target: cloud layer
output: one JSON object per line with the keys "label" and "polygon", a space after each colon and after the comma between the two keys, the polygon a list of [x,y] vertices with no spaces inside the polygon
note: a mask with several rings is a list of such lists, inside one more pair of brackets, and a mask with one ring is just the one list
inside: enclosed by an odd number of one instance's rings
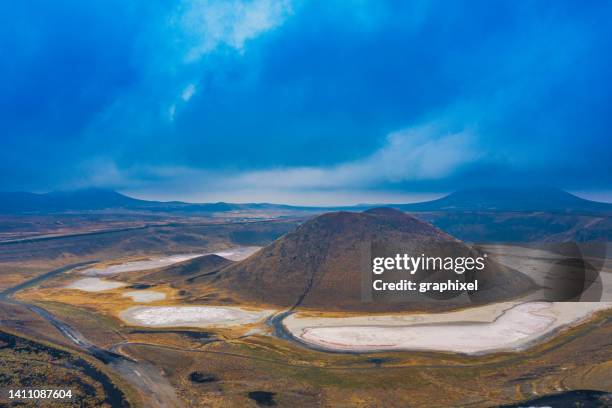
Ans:
{"label": "cloud layer", "polygon": [[379,201],[454,190],[465,186],[537,183],[584,191],[609,191],[612,184],[611,87],[612,4],[601,3],[500,1],[493,9],[487,1],[474,1],[468,11],[462,1],[373,2],[258,0],[109,1],[102,4],[63,2],[6,3],[0,6],[0,44],[7,58],[0,68],[0,118],[3,124],[0,155],[0,190],[47,190],[96,186],[114,188],[155,198],[212,200],[314,202]]}

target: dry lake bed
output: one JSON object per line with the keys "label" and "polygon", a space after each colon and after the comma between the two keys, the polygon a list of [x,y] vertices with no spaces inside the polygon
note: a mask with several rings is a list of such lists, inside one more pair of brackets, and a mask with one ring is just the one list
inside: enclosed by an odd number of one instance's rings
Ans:
{"label": "dry lake bed", "polygon": [[470,354],[483,354],[499,351],[515,351],[524,349],[564,327],[574,325],[589,318],[593,313],[612,307],[612,303],[563,303],[530,302],[521,304],[501,303],[446,313],[431,314],[357,316],[342,318],[308,317],[292,314],[283,321],[284,326],[296,339],[311,347],[333,351],[367,352],[389,350],[413,350],[447,352]]}

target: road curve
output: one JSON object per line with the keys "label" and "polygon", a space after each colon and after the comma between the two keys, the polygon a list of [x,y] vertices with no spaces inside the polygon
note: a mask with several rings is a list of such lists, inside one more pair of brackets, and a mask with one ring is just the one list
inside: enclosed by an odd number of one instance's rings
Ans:
{"label": "road curve", "polygon": [[115,352],[103,349],[88,341],[79,331],[59,319],[46,309],[28,303],[13,299],[12,296],[19,291],[41,283],[50,278],[73,269],[93,263],[98,261],[90,261],[67,265],[48,272],[0,292],[0,300],[25,307],[40,316],[56,328],[63,336],[80,349],[108,366],[130,384],[141,391],[147,400],[144,406],[158,408],[173,408],[182,406],[172,386],[156,367],[149,363],[136,361]]}

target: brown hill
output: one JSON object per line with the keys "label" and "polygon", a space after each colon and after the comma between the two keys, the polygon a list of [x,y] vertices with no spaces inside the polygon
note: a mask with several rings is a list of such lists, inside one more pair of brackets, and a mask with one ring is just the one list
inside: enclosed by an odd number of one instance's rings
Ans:
{"label": "brown hill", "polygon": [[[154,283],[168,282],[177,283],[181,281],[191,282],[196,279],[213,274],[223,268],[233,263],[233,261],[214,254],[202,256],[155,270],[142,273],[138,276],[139,281]],[[131,276],[137,276],[135,273]]]}
{"label": "brown hill", "polygon": [[[429,224],[399,211],[387,208],[376,208],[361,213],[343,212],[328,213],[310,220],[245,260],[228,266],[209,279],[217,287],[231,292],[243,301],[275,305],[281,307],[303,307],[328,310],[376,311],[448,308],[448,303],[440,302],[423,307],[413,303],[390,301],[373,301],[371,294],[371,256],[373,252],[406,253],[417,256],[423,253],[429,254],[448,252],[449,246],[464,253],[471,253],[471,249],[456,239]],[[490,265],[486,273],[479,278],[487,281],[490,289],[498,289],[493,298],[504,292],[508,298],[526,290],[530,285],[530,280],[517,272],[506,270],[496,265]]]}

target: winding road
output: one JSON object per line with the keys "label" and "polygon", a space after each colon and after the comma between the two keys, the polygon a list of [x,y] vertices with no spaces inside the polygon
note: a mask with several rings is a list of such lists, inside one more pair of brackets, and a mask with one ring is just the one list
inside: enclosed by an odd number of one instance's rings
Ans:
{"label": "winding road", "polygon": [[80,349],[105,364],[129,383],[140,391],[146,400],[144,405],[148,407],[165,408],[182,406],[176,395],[174,388],[154,365],[144,362],[136,361],[120,354],[99,347],[89,341],[77,330],[61,320],[47,310],[35,305],[13,299],[13,295],[19,291],[39,284],[50,278],[71,270],[97,262],[90,261],[67,265],[43,274],[0,292],[0,301],[24,307],[40,316],[56,328],[63,336]]}

